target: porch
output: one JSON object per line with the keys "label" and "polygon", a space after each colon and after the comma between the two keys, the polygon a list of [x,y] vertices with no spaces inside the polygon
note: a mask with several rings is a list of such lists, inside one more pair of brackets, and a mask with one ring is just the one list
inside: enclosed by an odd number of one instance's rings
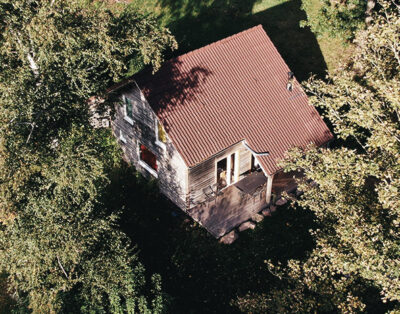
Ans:
{"label": "porch", "polygon": [[253,172],[245,177],[241,180],[219,191],[217,185],[209,187],[203,191],[207,200],[186,211],[190,216],[208,230],[214,237],[219,238],[223,236],[243,223],[249,220],[257,220],[256,216],[265,208],[275,203],[281,196],[282,192],[290,192],[296,189],[296,183],[294,177],[299,178],[302,174],[295,173],[287,173],[279,172],[273,176],[271,188],[272,192],[271,204],[267,204],[267,194],[268,178],[261,172]]}
{"label": "porch", "polygon": [[197,221],[211,233],[214,237],[218,238],[224,235],[244,222],[251,219],[264,208],[267,206],[266,201],[266,193],[267,179],[262,172],[257,172],[249,175],[235,184],[233,184],[219,191],[211,186],[208,191],[204,191],[207,195],[208,200],[193,207],[187,212],[193,219]]}

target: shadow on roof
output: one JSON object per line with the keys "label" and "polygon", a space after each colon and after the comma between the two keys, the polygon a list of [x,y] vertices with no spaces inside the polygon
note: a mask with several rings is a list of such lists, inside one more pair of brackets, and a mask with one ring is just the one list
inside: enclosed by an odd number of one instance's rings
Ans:
{"label": "shadow on roof", "polygon": [[[137,74],[135,78],[153,109],[161,120],[166,131],[170,130],[165,118],[168,114],[179,107],[184,105],[191,101],[202,92],[202,85],[206,80],[208,76],[212,74],[207,68],[199,66],[189,67],[189,65],[184,67],[179,59],[172,59],[164,64],[154,75],[150,75],[151,69],[149,68]],[[168,88],[164,88],[161,84],[165,84]]]}

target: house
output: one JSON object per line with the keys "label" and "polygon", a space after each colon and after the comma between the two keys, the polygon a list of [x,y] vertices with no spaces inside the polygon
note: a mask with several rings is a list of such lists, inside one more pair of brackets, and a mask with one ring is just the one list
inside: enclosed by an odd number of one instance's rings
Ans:
{"label": "house", "polygon": [[185,212],[201,224],[217,239],[249,219],[273,201],[272,197],[293,184],[293,175],[283,174],[277,163],[292,146],[304,146],[310,143],[322,146],[332,139],[332,135],[314,107],[309,104],[306,95],[264,30],[260,25],[165,62],[159,71],[153,74],[150,69],[142,71],[113,90],[121,96],[112,125],[113,131],[120,143],[126,157],[144,176],[158,178],[160,191]]}

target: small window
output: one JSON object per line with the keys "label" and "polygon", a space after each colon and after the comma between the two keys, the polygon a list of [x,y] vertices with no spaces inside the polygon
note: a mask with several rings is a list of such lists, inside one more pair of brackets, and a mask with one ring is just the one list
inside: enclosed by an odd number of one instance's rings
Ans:
{"label": "small window", "polygon": [[158,143],[166,144],[167,141],[166,134],[163,127],[159,121],[157,121],[156,124],[156,138]]}
{"label": "small window", "polygon": [[119,138],[123,143],[127,143],[127,141],[123,134],[122,130],[120,130],[119,134]]}
{"label": "small window", "polygon": [[133,101],[130,99],[124,96],[123,95],[123,100],[124,106],[123,104],[124,114],[124,120],[131,124],[132,125],[134,124],[133,119]]}
{"label": "small window", "polygon": [[123,98],[124,98],[125,111],[125,115],[130,118],[133,119],[133,105],[132,101],[128,98],[124,96]]}
{"label": "small window", "polygon": [[139,144],[139,155],[141,163],[141,165],[154,175],[156,176],[156,174],[158,167],[157,162],[157,158],[145,145],[141,144]]}

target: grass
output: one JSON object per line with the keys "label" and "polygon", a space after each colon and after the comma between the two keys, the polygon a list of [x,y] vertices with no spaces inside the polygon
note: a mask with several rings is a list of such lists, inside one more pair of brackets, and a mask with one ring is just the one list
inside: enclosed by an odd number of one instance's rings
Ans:
{"label": "grass", "polygon": [[[328,71],[332,73],[340,69],[340,64],[348,59],[350,55],[353,51],[353,47],[350,43],[345,43],[342,39],[338,38],[333,38],[326,35],[319,35],[317,39],[322,55],[326,63]],[[321,4],[319,0],[314,0],[312,5],[307,13],[308,16],[314,16],[320,14],[319,11]]]}
{"label": "grass", "polygon": [[[349,50],[339,39],[323,38],[316,38],[308,28],[300,28],[299,23],[306,18],[305,12],[300,9],[301,0],[135,0],[130,3],[143,12],[156,15],[161,21],[163,25],[169,28],[176,38],[179,44],[179,50],[168,55],[169,58],[201,47],[261,23],[284,59],[300,81],[308,79],[311,73],[324,78],[327,69],[334,70]],[[315,1],[317,8],[318,0]]]}
{"label": "grass", "polygon": [[252,11],[252,13],[253,15],[264,11],[266,10],[290,1],[291,0],[264,0],[260,1],[256,1],[253,6]]}
{"label": "grass", "polygon": [[321,51],[322,54],[327,66],[327,70],[331,73],[333,73],[341,69],[341,64],[348,60],[352,53],[355,48],[350,44],[346,44],[339,38],[331,38],[327,36],[321,36],[318,40]]}

